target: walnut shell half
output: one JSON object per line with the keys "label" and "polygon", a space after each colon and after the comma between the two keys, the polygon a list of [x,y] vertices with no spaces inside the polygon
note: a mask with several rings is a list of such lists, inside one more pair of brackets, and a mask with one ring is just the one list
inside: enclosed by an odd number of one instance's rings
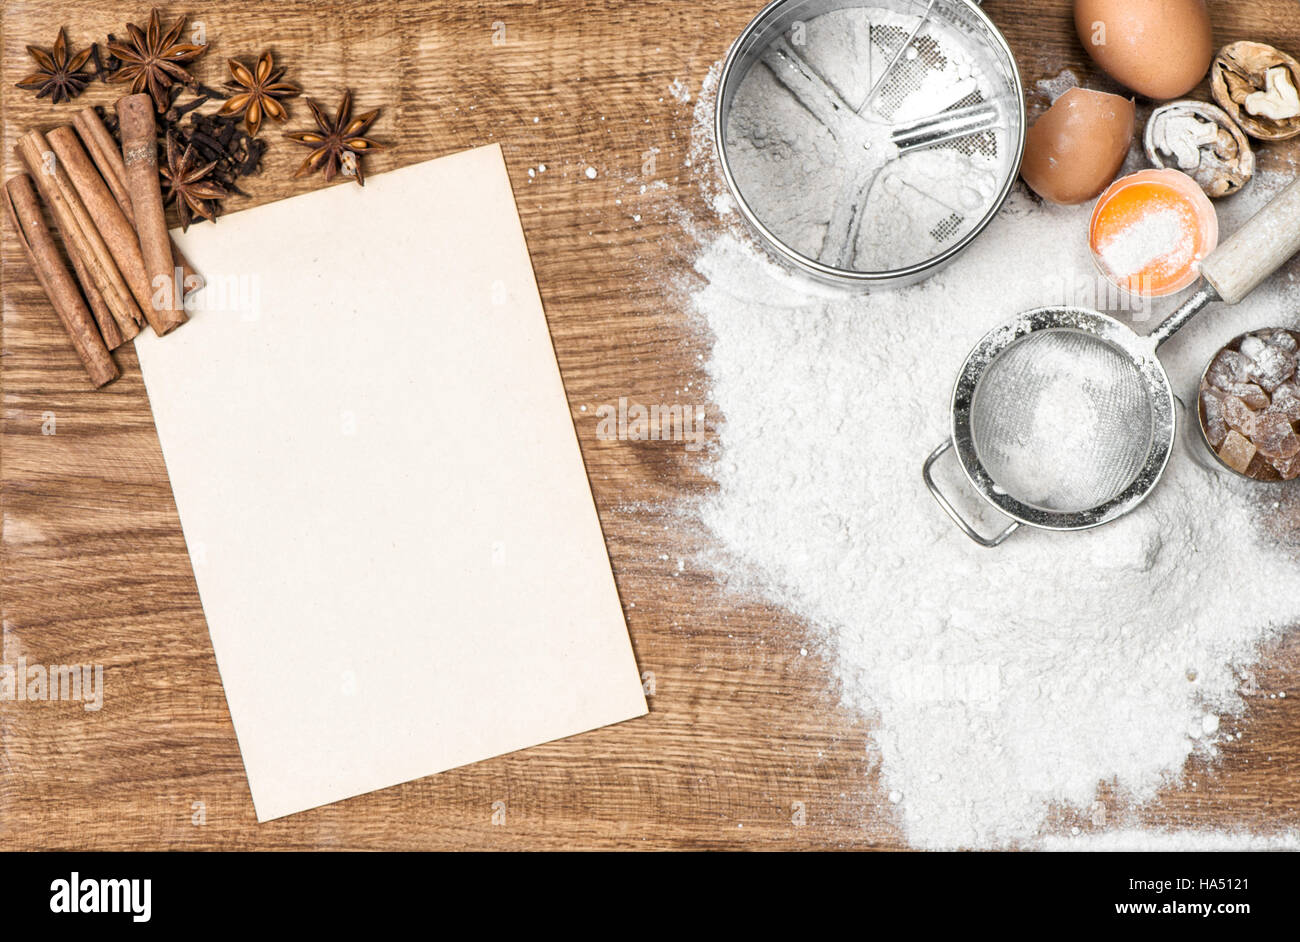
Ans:
{"label": "walnut shell half", "polygon": [[1145,151],[1156,168],[1172,167],[1190,175],[1211,198],[1219,198],[1234,194],[1244,187],[1254,174],[1256,165],[1254,153],[1246,136],[1225,111],[1212,104],[1193,100],[1178,100],[1155,109],[1147,123],[1144,137]]}
{"label": "walnut shell half", "polygon": [[1266,44],[1243,41],[1226,45],[1215,58],[1211,71],[1211,86],[1215,100],[1247,134],[1260,140],[1278,141],[1300,136],[1300,62],[1286,53]]}

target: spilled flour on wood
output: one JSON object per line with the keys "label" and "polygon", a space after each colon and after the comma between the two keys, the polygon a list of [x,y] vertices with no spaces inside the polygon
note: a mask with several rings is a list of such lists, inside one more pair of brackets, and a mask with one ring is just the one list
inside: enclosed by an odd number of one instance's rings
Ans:
{"label": "spilled flour on wood", "polygon": [[[724,415],[712,469],[718,491],[700,511],[720,546],[715,563],[725,576],[752,586],[810,624],[828,642],[845,703],[870,718],[881,759],[882,784],[908,842],[923,848],[1032,846],[1042,839],[1048,814],[1059,808],[1089,809],[1102,782],[1127,801],[1141,804],[1180,776],[1190,756],[1213,757],[1223,736],[1218,719],[1243,713],[1242,682],[1265,642],[1300,619],[1293,552],[1260,535],[1261,509],[1285,498],[1280,487],[1246,484],[1199,463],[1181,439],[1163,483],[1138,511],[1099,530],[1065,535],[1023,530],[997,551],[979,549],[957,531],[924,489],[921,462],[947,435],[951,384],[969,350],[986,331],[1019,311],[1049,303],[1097,304],[1098,283],[1086,239],[1089,209],[1039,206],[1018,190],[995,223],[957,263],[920,287],[865,296],[820,287],[777,268],[743,231],[714,175],[709,130],[714,70],[699,97],[693,154],[706,200],[729,224],[701,239],[692,306],[713,340],[707,367],[716,408]],[[1212,307],[1161,351],[1177,394],[1187,399],[1217,346],[1250,328],[1300,326],[1300,288],[1292,265],[1238,308]],[[1261,175],[1242,195],[1219,206],[1229,234],[1287,180]],[[1149,329],[1170,306],[1160,305],[1138,331]],[[950,467],[947,485],[961,487]]]}

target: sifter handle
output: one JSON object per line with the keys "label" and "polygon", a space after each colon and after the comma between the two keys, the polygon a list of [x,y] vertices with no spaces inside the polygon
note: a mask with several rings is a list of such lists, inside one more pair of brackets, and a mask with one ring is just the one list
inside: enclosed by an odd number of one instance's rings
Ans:
{"label": "sifter handle", "polygon": [[1002,532],[992,537],[983,536],[967,521],[943,493],[934,478],[932,471],[935,464],[941,457],[953,448],[953,441],[950,437],[932,453],[923,465],[924,482],[934,498],[953,521],[971,540],[986,548],[997,548],[1021,527],[1020,522],[1013,522]]}
{"label": "sifter handle", "polygon": [[1213,253],[1201,263],[1201,273],[1225,303],[1234,304],[1240,302],[1264,280],[1300,251],[1300,179],[1296,179]]}

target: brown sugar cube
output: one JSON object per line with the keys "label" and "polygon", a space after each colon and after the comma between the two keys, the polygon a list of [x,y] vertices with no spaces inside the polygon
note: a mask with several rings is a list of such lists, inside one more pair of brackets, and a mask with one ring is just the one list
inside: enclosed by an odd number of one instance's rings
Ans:
{"label": "brown sugar cube", "polygon": [[1295,354],[1300,350],[1300,343],[1292,333],[1286,330],[1276,330],[1268,339],[1268,343],[1279,348],[1288,353]]}
{"label": "brown sugar cube", "polygon": [[1208,379],[1210,384],[1221,390],[1226,390],[1233,384],[1248,381],[1252,362],[1247,356],[1236,350],[1224,349],[1216,356],[1208,371]]}
{"label": "brown sugar cube", "polygon": [[1295,356],[1275,346],[1266,344],[1253,359],[1253,364],[1250,370],[1250,378],[1265,390],[1271,392],[1295,375],[1297,362]]}
{"label": "brown sugar cube", "polygon": [[1267,411],[1282,414],[1293,423],[1300,422],[1300,388],[1292,384],[1283,384],[1274,391],[1271,404]]}
{"label": "brown sugar cube", "polygon": [[1217,390],[1207,389],[1202,393],[1201,400],[1204,431],[1211,447],[1217,449],[1223,442],[1226,437],[1228,430],[1224,417],[1222,397]]}
{"label": "brown sugar cube", "polygon": [[1239,351],[1251,361],[1252,365],[1263,352],[1267,344],[1267,337],[1256,332],[1241,339],[1239,346]]}
{"label": "brown sugar cube", "polygon": [[1257,452],[1245,474],[1249,478],[1259,481],[1275,481],[1280,480],[1280,476],[1268,459],[1264,457]]}
{"label": "brown sugar cube", "polygon": [[1226,391],[1239,398],[1252,410],[1262,410],[1270,406],[1270,397],[1261,387],[1252,383],[1238,383],[1233,385]]}
{"label": "brown sugar cube", "polygon": [[1247,406],[1243,400],[1236,396],[1229,395],[1224,398],[1224,417],[1228,427],[1248,438],[1253,437],[1256,423],[1256,413]]}
{"label": "brown sugar cube", "polygon": [[1288,481],[1293,480],[1300,476],[1300,452],[1288,459],[1272,459],[1270,462],[1280,475],[1282,479]]}
{"label": "brown sugar cube", "polygon": [[1300,452],[1300,437],[1296,436],[1289,421],[1285,416],[1275,413],[1264,413],[1256,417],[1255,430],[1251,438],[1258,451],[1266,458],[1275,459],[1288,459]]}
{"label": "brown sugar cube", "polygon": [[1218,454],[1221,460],[1231,468],[1241,474],[1246,473],[1257,450],[1254,444],[1235,430],[1231,430],[1228,434]]}

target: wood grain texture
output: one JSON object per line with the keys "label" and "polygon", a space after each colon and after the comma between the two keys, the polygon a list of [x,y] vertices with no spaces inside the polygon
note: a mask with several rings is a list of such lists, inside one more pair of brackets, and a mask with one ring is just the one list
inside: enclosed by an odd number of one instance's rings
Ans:
{"label": "wood grain texture", "polygon": [[[350,86],[359,109],[385,106],[372,136],[398,146],[366,159],[369,174],[497,140],[504,149],[639,662],[653,678],[650,717],[258,826],[252,806],[137,363],[129,347],[117,354],[125,376],[102,393],[89,392],[81,368],[6,230],[0,260],[3,283],[0,606],[4,663],[104,664],[105,706],[94,714],[73,703],[0,703],[0,848],[168,848],[395,849],[900,847],[900,832],[877,783],[866,721],[840,708],[825,653],[810,631],[779,611],[730,596],[697,560],[708,539],[681,509],[710,489],[703,456],[673,443],[600,441],[595,408],[625,396],[642,403],[708,401],[700,360],[708,346],[675,286],[690,283],[691,237],[679,223],[682,211],[710,225],[696,175],[712,170],[688,159],[693,109],[668,91],[679,78],[693,91],[760,5],[759,0],[604,2],[230,1],[210,6],[166,4],[203,22],[212,48],[198,72],[209,84],[222,80],[227,55],[251,59],[269,45],[295,81],[330,105]],[[1124,818],[1132,823],[1273,830],[1300,827],[1300,697],[1270,698],[1298,676],[1300,641],[1294,634],[1268,654],[1260,688],[1222,760]],[[25,43],[49,44],[61,22],[78,45],[145,19],[149,9],[93,0],[6,0],[0,30],[4,167],[17,171],[11,147],[24,129],[65,123],[82,104],[112,102],[120,88],[95,85],[78,102],[55,108],[11,87],[27,70]],[[1068,67],[1095,87],[1110,87],[1088,62],[1072,31],[1068,2],[984,4],[1016,49],[1029,86]],[[1300,50],[1300,19],[1292,0],[1245,3],[1212,2],[1219,42],[1251,37]],[[230,211],[307,191],[319,183],[290,177],[305,153],[271,129],[266,169]],[[1085,816],[1062,809],[1051,826],[1092,828]],[[293,102],[290,129],[308,126],[306,108]],[[1268,149],[1264,166],[1293,158],[1296,150]],[[1300,495],[1292,491],[1286,509],[1300,518]],[[504,824],[492,824],[497,802],[504,802]]]}

